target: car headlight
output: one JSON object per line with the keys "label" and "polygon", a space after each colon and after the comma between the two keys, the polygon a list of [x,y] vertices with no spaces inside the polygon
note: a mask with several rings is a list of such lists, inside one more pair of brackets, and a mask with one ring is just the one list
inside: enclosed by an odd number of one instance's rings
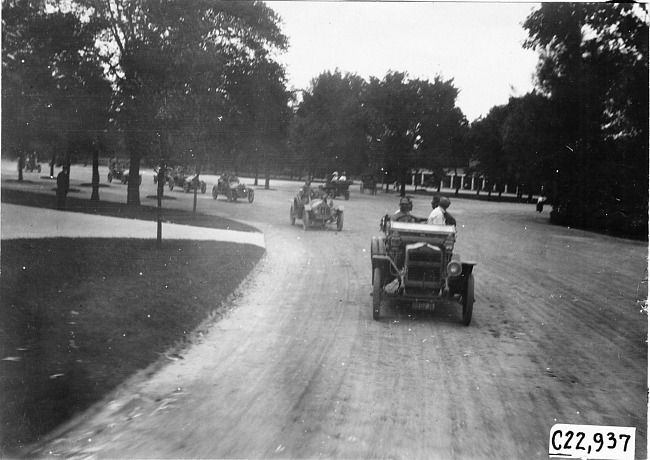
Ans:
{"label": "car headlight", "polygon": [[455,260],[451,260],[453,261],[450,261],[447,267],[447,272],[450,277],[454,278],[460,276],[462,272],[462,267],[461,263]]}

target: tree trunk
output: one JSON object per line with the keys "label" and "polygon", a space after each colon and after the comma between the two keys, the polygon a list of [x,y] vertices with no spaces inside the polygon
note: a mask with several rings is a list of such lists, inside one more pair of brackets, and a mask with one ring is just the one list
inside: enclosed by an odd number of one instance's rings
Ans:
{"label": "tree trunk", "polygon": [[52,152],[52,155],[50,163],[50,178],[54,178],[54,168],[56,161],[56,154],[54,149]]}
{"label": "tree trunk", "polygon": [[91,201],[99,201],[99,186],[100,178],[98,169],[99,165],[99,148],[93,148],[92,169],[92,186]]}
{"label": "tree trunk", "polygon": [[25,166],[25,157],[24,153],[20,153],[18,160],[18,166],[17,164],[18,170],[18,181],[23,181],[23,169]]}
{"label": "tree trunk", "polygon": [[136,206],[140,206],[139,186],[140,166],[140,157],[139,153],[131,153],[129,169],[129,178],[127,188],[127,205]]}
{"label": "tree trunk", "polygon": [[165,179],[165,174],[167,166],[166,163],[162,162],[159,166],[158,172],[157,183],[157,247],[160,248],[162,243],[162,203],[162,199],[164,191]]}
{"label": "tree trunk", "polygon": [[201,171],[202,167],[200,162],[197,162],[196,173],[194,188],[193,210],[193,213],[196,213],[197,205],[197,200],[198,190],[200,186],[199,178]]}
{"label": "tree trunk", "polygon": [[269,190],[270,188],[270,162],[267,158],[266,160],[265,171],[265,190]]}

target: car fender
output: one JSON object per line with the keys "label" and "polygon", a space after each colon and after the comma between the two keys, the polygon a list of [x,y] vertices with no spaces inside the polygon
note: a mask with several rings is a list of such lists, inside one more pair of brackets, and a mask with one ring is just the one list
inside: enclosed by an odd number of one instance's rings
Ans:
{"label": "car fender", "polygon": [[462,261],[461,259],[462,270],[462,274],[463,276],[467,276],[472,273],[474,266],[478,263],[474,261]]}
{"label": "car fender", "polygon": [[380,255],[386,255],[385,237],[382,235],[380,236],[373,236],[371,239],[371,256]]}

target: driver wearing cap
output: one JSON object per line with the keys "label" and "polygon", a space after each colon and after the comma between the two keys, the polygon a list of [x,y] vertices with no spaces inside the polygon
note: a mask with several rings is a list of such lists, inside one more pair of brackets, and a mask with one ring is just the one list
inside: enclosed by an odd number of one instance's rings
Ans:
{"label": "driver wearing cap", "polygon": [[391,218],[391,220],[396,221],[402,221],[409,222],[414,219],[410,212],[413,208],[412,200],[408,197],[402,197],[399,202],[399,210],[395,212]]}

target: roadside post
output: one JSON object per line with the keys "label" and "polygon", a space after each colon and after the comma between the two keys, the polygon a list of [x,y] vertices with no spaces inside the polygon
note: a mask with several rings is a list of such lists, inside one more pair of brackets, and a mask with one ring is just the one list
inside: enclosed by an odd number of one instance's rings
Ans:
{"label": "roadside post", "polygon": [[157,174],[157,209],[158,207],[157,216],[157,247],[160,248],[161,247],[162,233],[162,198],[164,190],[165,180],[165,172],[167,168],[165,163],[160,163]]}

